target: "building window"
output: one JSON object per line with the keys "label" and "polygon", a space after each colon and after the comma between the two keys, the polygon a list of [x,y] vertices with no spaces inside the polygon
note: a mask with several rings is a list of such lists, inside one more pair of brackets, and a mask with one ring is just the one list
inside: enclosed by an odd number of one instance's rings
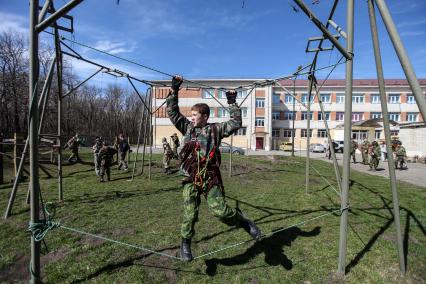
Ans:
{"label": "building window", "polygon": [[327,133],[326,129],[318,129],[317,133],[317,137],[320,138],[324,138],[328,137],[327,134]]}
{"label": "building window", "polygon": [[286,111],[284,114],[284,120],[293,120],[294,114],[294,112],[290,111]]}
{"label": "building window", "polygon": [[273,95],[273,104],[275,105],[279,105],[281,101],[280,100],[280,95],[275,93]]}
{"label": "building window", "polygon": [[280,118],[280,113],[275,111],[273,112],[272,113],[272,120],[279,120]]}
{"label": "building window", "polygon": [[264,125],[265,120],[264,119],[263,117],[256,117],[255,120],[255,126],[258,127],[263,127]]}
{"label": "building window", "polygon": [[[307,134],[308,130],[306,129],[301,129],[301,136],[302,138],[306,138],[307,136]],[[309,137],[312,137],[312,130],[310,130]]]}
{"label": "building window", "polygon": [[229,117],[229,113],[227,109],[225,108],[219,107],[218,110],[218,116],[219,118],[224,117]]}
{"label": "building window", "polygon": [[294,99],[294,97],[288,94],[286,94],[285,97],[285,103],[288,104],[293,103]]}
{"label": "building window", "polygon": [[226,99],[226,91],[224,90],[219,90],[218,93],[218,97],[221,99]]}
{"label": "building window", "polygon": [[321,97],[321,101],[324,103],[330,103],[331,101],[331,95],[329,94],[321,94],[320,97]]}
{"label": "building window", "polygon": [[417,122],[417,119],[418,113],[407,113],[407,118],[405,119],[409,122]]}
{"label": "building window", "polygon": [[237,91],[237,98],[242,99],[240,98],[245,98],[247,95],[247,90],[241,90]]}
{"label": "building window", "polygon": [[341,104],[345,102],[345,95],[341,94],[340,94],[336,96],[336,103]]}
{"label": "building window", "polygon": [[242,118],[247,118],[247,107],[243,107],[241,108]]}
{"label": "building window", "polygon": [[202,98],[207,99],[212,99],[214,95],[214,89],[203,89],[202,92]]}
{"label": "building window", "polygon": [[356,113],[352,113],[352,121],[359,121],[363,119],[363,113],[354,112]]}
{"label": "building window", "polygon": [[355,103],[364,103],[364,95],[357,94],[353,94],[352,97],[352,102]]}
{"label": "building window", "polygon": [[247,134],[246,133],[247,128],[246,127],[243,127],[239,128],[235,134],[235,135],[239,136],[243,136]]}
{"label": "building window", "polygon": [[272,136],[272,137],[277,138],[281,137],[280,136],[280,130],[278,129],[272,129],[272,134],[271,132]]}
{"label": "building window", "polygon": [[380,112],[372,112],[371,115],[371,119],[377,119],[382,118],[382,113]]}
{"label": "building window", "polygon": [[383,131],[379,130],[375,130],[375,139],[378,140],[379,140],[381,136],[381,132]]}
{"label": "building window", "polygon": [[[308,118],[308,114],[307,112],[302,112],[301,115],[301,120],[307,120]],[[309,114],[311,115],[309,117],[311,121],[313,118],[313,114],[311,111]]]}
{"label": "building window", "polygon": [[395,104],[400,103],[400,94],[389,94],[388,98],[388,102],[391,104]]}
{"label": "building window", "polygon": [[[330,119],[330,112],[325,112],[325,120],[329,121]],[[322,114],[322,112],[318,112],[318,119],[319,121],[324,120]]]}
{"label": "building window", "polygon": [[344,121],[344,112],[337,112],[336,115],[336,121]]}
{"label": "building window", "polygon": [[389,119],[395,121],[400,121],[400,113],[389,113]]}
{"label": "building window", "polygon": [[210,115],[209,116],[210,118],[215,117],[215,115],[214,108],[210,108]]}
{"label": "building window", "polygon": [[371,96],[371,103],[374,104],[379,104],[381,102],[380,95],[376,94],[372,95]]}
{"label": "building window", "polygon": [[263,98],[256,98],[255,102],[256,106],[256,108],[264,108],[265,106],[265,99]]}
{"label": "building window", "polygon": [[[303,103],[307,103],[308,101],[308,94],[302,94],[301,98],[301,102]],[[311,94],[311,104],[314,100],[314,95]]]}
{"label": "building window", "polygon": [[407,103],[410,104],[415,104],[416,102],[414,95],[407,95]]}
{"label": "building window", "polygon": [[291,129],[284,129],[283,135],[284,133],[284,138],[290,138],[294,136],[292,134],[296,133],[295,132],[295,130]]}

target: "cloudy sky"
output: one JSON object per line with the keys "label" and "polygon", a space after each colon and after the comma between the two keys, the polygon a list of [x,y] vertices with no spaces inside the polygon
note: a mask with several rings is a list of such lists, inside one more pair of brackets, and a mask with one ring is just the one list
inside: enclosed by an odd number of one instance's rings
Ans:
{"label": "cloudy sky", "polygon": [[[118,56],[126,58],[168,74],[181,74],[187,78],[276,78],[293,73],[297,66],[309,64],[312,60],[313,53],[305,53],[308,38],[321,34],[302,11],[294,11],[291,0],[270,0],[265,1],[251,0],[214,1],[166,0],[120,0],[118,5],[116,0],[86,0],[70,12],[74,19],[75,34],[62,33],[63,36]],[[402,0],[387,0],[388,5],[418,78],[426,78],[426,1]],[[376,78],[366,1],[355,1],[355,45],[354,78]],[[28,20],[28,1],[18,0],[0,0],[0,32],[13,30],[19,33],[27,34]],[[145,69],[74,44],[70,43],[72,47],[88,59],[119,69],[142,79],[167,79],[166,75]],[[404,74],[377,11],[385,78],[403,78]],[[311,0],[304,1],[322,21],[326,20],[333,0],[322,0],[313,5]],[[318,66],[326,66],[337,62],[341,56],[337,50],[321,53]],[[83,77],[89,75],[95,69],[87,64],[73,60],[72,72]],[[334,20],[345,29],[346,23],[346,1],[342,0],[336,11]],[[100,84],[123,80],[112,78],[106,74],[100,74],[94,82]],[[344,78],[344,69],[343,64],[333,72],[331,78]],[[54,0],[56,9],[65,4],[66,0]],[[42,34],[41,39],[46,42],[52,42],[48,34]],[[324,70],[316,74],[320,78],[324,78],[329,70]]]}

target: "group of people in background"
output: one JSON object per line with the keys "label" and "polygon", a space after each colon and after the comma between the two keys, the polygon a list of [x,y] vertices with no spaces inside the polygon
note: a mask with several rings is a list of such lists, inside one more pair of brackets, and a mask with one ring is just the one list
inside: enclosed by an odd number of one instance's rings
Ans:
{"label": "group of people in background", "polygon": [[[376,141],[370,143],[367,138],[365,138],[359,148],[357,142],[353,138],[352,144],[351,155],[353,155],[353,159],[354,163],[356,162],[355,157],[355,153],[356,149],[360,149],[362,156],[362,163],[369,166],[371,171],[376,171],[380,161],[385,162],[388,158],[387,148],[385,141],[381,141],[380,144]],[[406,161],[406,151],[402,144],[401,140],[396,139],[392,139],[392,153],[395,163],[395,169],[399,169],[401,170],[407,168]]]}
{"label": "group of people in background", "polygon": [[[352,139],[351,144],[351,148],[350,153],[353,163],[356,163],[356,150],[360,150],[362,157],[362,164],[369,165],[370,169],[368,170],[376,171],[380,161],[385,162],[388,158],[387,148],[385,141],[377,142],[378,141],[369,142],[367,138],[365,138],[360,145],[356,140],[357,139]],[[395,168],[400,170],[407,169],[406,158],[406,150],[402,145],[401,141],[397,139],[392,139],[392,150],[395,163]],[[332,144],[328,146],[327,152],[326,156],[331,160],[331,154],[330,147],[334,147],[333,148],[336,153],[338,145],[333,139]]]}
{"label": "group of people in background", "polygon": [[[123,134],[119,134],[117,137],[113,146],[110,146],[107,141],[103,141],[102,137],[97,136],[95,139],[95,143],[92,147],[94,158],[94,163],[95,171],[96,175],[100,177],[100,182],[110,181],[111,177],[111,172],[110,168],[112,165],[114,160],[114,156],[118,153],[118,159],[117,161],[119,170],[122,169],[127,172],[128,168],[128,164],[126,158],[128,152],[130,152],[130,146],[127,139]],[[71,163],[81,162],[79,155],[79,147],[81,144],[81,140],[77,134],[68,141],[64,147],[64,149],[69,148],[71,152],[71,154],[68,160]]]}

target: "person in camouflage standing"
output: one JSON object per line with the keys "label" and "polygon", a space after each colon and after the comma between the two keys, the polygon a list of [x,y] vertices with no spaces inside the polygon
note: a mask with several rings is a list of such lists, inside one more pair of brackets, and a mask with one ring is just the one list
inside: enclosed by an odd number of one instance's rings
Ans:
{"label": "person in camouflage standing", "polygon": [[362,159],[362,163],[365,165],[369,164],[368,160],[369,148],[370,144],[366,137],[365,137],[361,146]]}
{"label": "person in camouflage standing", "polygon": [[398,165],[399,165],[399,169],[402,170],[404,166],[405,164],[406,166],[405,159],[406,155],[406,151],[405,147],[403,147],[401,142],[399,141],[398,140],[395,152],[396,157],[395,162],[395,168],[398,169]]}
{"label": "person in camouflage standing", "polygon": [[169,143],[167,141],[166,137],[163,137],[162,139],[163,151],[163,163],[164,171],[166,174],[170,174],[172,173],[170,169],[170,161],[173,157],[173,152],[171,148]]}
{"label": "person in camouflage standing", "polygon": [[103,142],[103,145],[99,152],[100,166],[100,182],[105,182],[104,176],[107,175],[107,181],[110,181],[111,178],[110,173],[110,168],[112,164],[113,158],[117,151],[114,147],[110,147],[107,142]]}
{"label": "person in camouflage standing", "polygon": [[103,145],[103,142],[101,137],[97,136],[95,139],[95,143],[92,147],[93,152],[94,156],[94,160],[95,170],[96,175],[99,176],[100,174],[100,165],[99,152]]}
{"label": "person in camouflage standing", "polygon": [[204,195],[210,212],[222,222],[230,226],[242,227],[256,240],[261,239],[261,232],[254,222],[245,217],[239,209],[228,206],[225,200],[224,188],[219,167],[221,160],[219,146],[222,138],[230,136],[242,126],[241,110],[236,103],[237,92],[227,90],[226,95],[229,106],[230,120],[226,122],[216,123],[207,123],[210,112],[209,106],[203,103],[195,104],[191,109],[191,121],[181,114],[178,105],[178,92],[183,79],[179,76],[173,76],[170,93],[166,99],[168,116],[177,129],[184,135],[182,141],[183,147],[180,153],[181,169],[186,176],[183,182],[183,222],[181,228],[181,247],[180,251],[182,259],[190,262],[193,258],[191,250],[191,239],[194,234],[194,226],[198,219],[199,207],[201,200],[200,196]]}
{"label": "person in camouflage standing", "polygon": [[173,157],[175,159],[179,159],[178,154],[178,148],[180,145],[179,139],[176,133],[174,133],[171,137],[172,141],[172,145]]}
{"label": "person in camouflage standing", "polygon": [[354,165],[356,162],[356,151],[358,148],[358,144],[355,139],[352,139],[351,150],[351,156],[353,160]]}
{"label": "person in camouflage standing", "polygon": [[379,164],[380,156],[381,156],[381,152],[379,144],[378,145],[377,141],[373,141],[370,153],[370,165],[369,163],[370,169],[368,170],[371,170],[376,171]]}
{"label": "person in camouflage standing", "polygon": [[124,136],[124,135],[120,133],[117,140],[117,147],[119,155],[119,157],[118,170],[119,170],[123,167],[124,167],[123,170],[128,170],[128,165],[126,159],[127,152],[131,151],[130,150],[130,147],[128,141]]}
{"label": "person in camouflage standing", "polygon": [[71,152],[71,154],[69,158],[68,157],[68,162],[73,163],[77,162],[81,162],[78,151],[79,150],[79,146],[81,143],[77,132],[74,136],[70,139],[69,140],[64,147],[64,149],[69,148]]}

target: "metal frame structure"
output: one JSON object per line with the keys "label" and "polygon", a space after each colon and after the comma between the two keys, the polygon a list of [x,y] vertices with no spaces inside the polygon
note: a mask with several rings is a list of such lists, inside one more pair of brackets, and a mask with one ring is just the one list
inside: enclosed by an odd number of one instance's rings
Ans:
{"label": "metal frame structure", "polygon": [[[38,166],[38,143],[40,134],[39,111],[39,105],[44,101],[48,91],[43,91],[40,100],[38,95],[39,63],[38,57],[39,41],[39,34],[49,26],[54,26],[56,58],[53,62],[49,71],[53,71],[55,61],[59,85],[58,96],[58,132],[55,136],[60,147],[62,106],[62,98],[79,87],[101,71],[105,70],[109,74],[127,77],[149,112],[150,117],[146,116],[145,121],[149,123],[149,137],[144,137],[152,144],[152,93],[151,93],[148,107],[132,83],[131,79],[150,85],[153,83],[138,79],[125,73],[110,69],[102,65],[83,58],[68,47],[73,53],[60,50],[62,45],[66,46],[60,39],[57,21],[84,0],[71,0],[61,8],[55,11],[52,0],[46,0],[39,14],[39,0],[30,0],[29,13],[29,94],[30,98],[29,115],[29,132],[27,143],[30,153],[30,177],[31,223],[40,223],[40,191]],[[308,116],[309,116],[312,91],[315,86],[315,78],[316,62],[323,40],[328,39],[346,60],[346,90],[344,130],[345,134],[343,168],[343,174],[341,179],[336,170],[337,180],[341,182],[341,212],[338,273],[344,274],[347,242],[347,234],[349,199],[348,193],[349,189],[351,125],[353,61],[354,0],[348,0],[347,15],[347,45],[345,49],[328,30],[329,24],[333,26],[332,17],[338,0],[334,1],[333,7],[326,25],[322,24],[301,0],[293,0],[318,28],[323,34],[308,73],[309,77]],[[384,0],[374,0],[377,5],[407,78],[415,96],[422,116],[426,118],[426,102],[407,55],[395,27]],[[62,54],[68,55],[98,66],[100,69],[62,97]],[[389,167],[391,174],[391,183],[394,207],[394,216],[397,229],[397,237],[400,267],[401,273],[405,273],[405,267],[399,218],[399,206],[396,188],[395,176],[391,159],[389,159]],[[387,113],[384,89],[384,85],[375,22],[373,0],[368,1],[375,54],[377,71],[379,79],[383,111]],[[40,242],[31,237],[31,283],[40,283]],[[62,184],[61,151],[59,147],[58,160],[58,177],[59,199],[63,200]],[[389,123],[388,119],[384,117],[385,132],[388,151],[390,146]],[[309,149],[307,153],[306,176],[306,193],[309,185]],[[274,80],[267,80],[261,83],[255,83],[252,87],[267,85],[278,82],[281,78]],[[50,73],[43,89],[49,89],[52,77]],[[172,75],[150,68],[150,69],[168,76]],[[332,153],[334,165],[337,169],[334,152]],[[51,15],[46,18],[48,10],[52,11]],[[186,80],[187,82],[200,85],[202,84]],[[308,124],[308,147],[310,130]],[[150,147],[150,165],[151,161],[152,147]],[[301,75],[301,70],[297,70],[297,75]],[[144,120],[142,117],[140,131]],[[149,178],[152,172],[149,168]],[[293,75],[284,78],[290,78],[295,76]]]}

